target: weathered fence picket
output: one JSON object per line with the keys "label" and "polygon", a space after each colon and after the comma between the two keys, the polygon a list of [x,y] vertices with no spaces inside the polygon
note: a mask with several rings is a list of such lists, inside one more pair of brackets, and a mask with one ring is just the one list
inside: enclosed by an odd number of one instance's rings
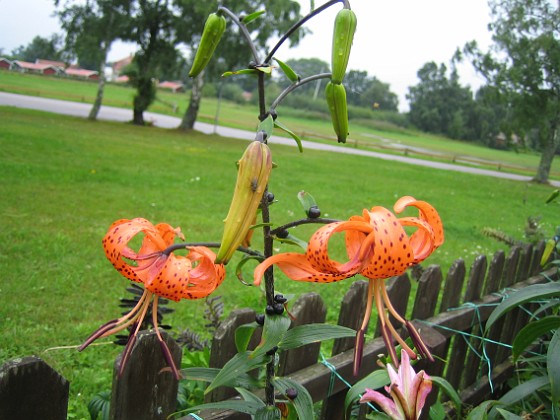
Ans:
{"label": "weathered fence picket", "polygon": [[[444,280],[439,266],[428,266],[418,280],[414,300],[408,298],[412,288],[408,273],[388,281],[388,293],[398,312],[409,317],[420,332],[429,349],[437,357],[434,364],[423,360],[416,366],[433,375],[443,376],[458,389],[464,402],[474,405],[489,397],[491,389],[497,389],[512,375],[511,350],[498,343],[510,343],[514,335],[528,321],[529,315],[522,311],[513,311],[498,321],[487,333],[484,344],[480,337],[486,321],[496,305],[515,289],[560,278],[555,269],[538,276],[544,245],[513,247],[507,256],[499,250],[489,262],[484,255],[476,258],[468,274],[463,260],[459,259],[452,264]],[[374,331],[371,327],[368,335],[376,337],[365,344],[361,371],[357,377],[352,376],[354,339],[335,340],[331,357],[324,362],[318,362],[319,344],[314,344],[287,352],[280,358],[279,373],[297,381],[307,388],[314,401],[323,401],[321,420],[343,419],[345,392],[349,386],[379,367],[376,363],[378,355],[386,352],[378,327]],[[127,368],[121,376],[115,375],[111,405],[111,419],[164,419],[175,410],[177,382],[168,370],[155,333],[143,332],[133,348]],[[66,417],[69,383],[36,356],[6,362],[0,370],[0,418],[37,418],[58,420]],[[255,310],[239,309],[232,312],[216,331],[212,344],[210,367],[221,367],[236,353],[234,333],[237,326],[255,321]],[[359,328],[365,309],[367,281],[355,281],[340,305],[339,324],[355,329]],[[326,307],[318,293],[303,295],[291,306],[290,311],[295,318],[293,324],[325,322]],[[244,419],[248,416],[221,410],[205,411],[202,416],[205,420],[230,419]],[[208,401],[216,401],[232,397],[235,393],[225,388],[220,388],[209,394]],[[176,364],[180,364],[181,351],[171,338],[164,335]],[[258,329],[249,348],[254,348],[260,338]],[[429,403],[434,402],[437,394],[431,393]],[[488,361],[480,359],[480,354],[485,354]]]}

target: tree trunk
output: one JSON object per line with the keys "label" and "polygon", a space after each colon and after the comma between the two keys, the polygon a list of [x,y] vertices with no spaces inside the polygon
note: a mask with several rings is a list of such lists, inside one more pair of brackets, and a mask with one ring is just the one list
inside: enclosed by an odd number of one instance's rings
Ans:
{"label": "tree trunk", "polygon": [[142,126],[144,125],[143,110],[139,109],[138,109],[135,107],[133,111],[133,124]]}
{"label": "tree trunk", "polygon": [[204,71],[193,80],[193,85],[191,91],[191,95],[189,105],[184,115],[180,125],[179,124],[179,129],[185,131],[192,130],[196,121],[198,114],[200,106],[202,95],[202,90],[204,83]]}
{"label": "tree trunk", "polygon": [[102,103],[104,92],[104,87],[106,82],[105,71],[107,53],[108,49],[108,45],[105,45],[103,53],[102,58],[99,69],[99,75],[98,88],[96,98],[88,116],[88,119],[94,121],[96,120]]}
{"label": "tree trunk", "polygon": [[560,144],[560,135],[559,130],[557,125],[552,131],[547,140],[543,148],[539,165],[537,172],[533,180],[534,182],[546,184],[548,181],[549,175],[554,157],[557,149]]}

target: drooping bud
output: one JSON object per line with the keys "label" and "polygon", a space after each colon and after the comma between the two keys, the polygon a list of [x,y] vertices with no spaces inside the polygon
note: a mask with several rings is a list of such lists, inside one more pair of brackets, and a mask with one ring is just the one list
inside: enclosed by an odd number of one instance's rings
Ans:
{"label": "drooping bud", "polygon": [[345,143],[348,135],[348,115],[346,93],[344,86],[341,84],[336,84],[329,82],[326,87],[325,93],[331,117],[333,128],[336,134],[337,134],[338,142]]}
{"label": "drooping bud", "polygon": [[205,24],[199,45],[194,58],[192,67],[189,73],[189,77],[196,77],[202,72],[209,62],[226,28],[226,19],[222,16],[212,12],[208,17]]}
{"label": "drooping bud", "polygon": [[336,84],[341,84],[345,75],[357,22],[356,14],[352,10],[344,8],[338,12],[335,21],[333,34],[332,53],[332,58],[331,62],[332,72],[331,81]]}
{"label": "drooping bud", "polygon": [[246,237],[250,227],[255,223],[255,216],[266,187],[272,167],[272,159],[270,151],[267,145],[258,141],[253,141],[247,148],[238,163],[238,172],[236,185],[228,214],[225,220],[224,232],[215,263],[227,263],[235,251]]}

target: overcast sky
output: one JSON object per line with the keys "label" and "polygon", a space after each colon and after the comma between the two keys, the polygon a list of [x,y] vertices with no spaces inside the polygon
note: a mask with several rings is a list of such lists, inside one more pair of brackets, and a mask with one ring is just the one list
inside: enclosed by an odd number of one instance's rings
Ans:
{"label": "overcast sky", "polygon": [[[489,9],[486,0],[349,0],[358,17],[358,25],[348,69],[363,70],[390,85],[390,90],[398,94],[401,111],[407,109],[405,96],[409,86],[417,84],[416,72],[427,62],[432,61],[448,64],[455,50],[471,40],[476,40],[484,51],[490,44],[491,35],[487,29],[489,18]],[[36,36],[49,37],[60,30],[57,19],[52,16],[54,9],[54,0],[0,0],[0,47],[6,54],[21,45],[26,45]],[[316,57],[330,63],[330,44],[334,16],[341,7],[337,5],[308,22],[307,27],[313,31],[294,49],[283,48],[275,55],[282,60],[291,58]],[[483,81],[468,64],[460,67],[460,82],[464,85],[469,85],[475,90]],[[116,60],[125,56],[134,50],[134,46],[118,43],[111,50],[108,60]],[[306,14],[309,10],[309,0],[299,0]],[[323,0],[315,0],[316,7],[323,4]]]}

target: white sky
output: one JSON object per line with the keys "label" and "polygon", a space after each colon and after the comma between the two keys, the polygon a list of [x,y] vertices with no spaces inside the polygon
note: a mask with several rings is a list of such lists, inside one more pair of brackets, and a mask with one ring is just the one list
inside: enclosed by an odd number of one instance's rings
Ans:
{"label": "white sky", "polygon": [[[409,86],[417,84],[416,72],[428,61],[448,64],[455,50],[471,40],[476,40],[484,51],[492,42],[487,27],[489,20],[489,9],[486,0],[349,0],[358,17],[358,25],[348,69],[363,70],[390,85],[390,89],[398,95],[401,110],[408,109],[405,97]],[[0,0],[0,47],[6,54],[21,45],[26,45],[36,36],[49,37],[60,30],[57,19],[52,16],[54,9],[54,0]],[[334,16],[341,6],[336,5],[308,22],[307,27],[313,31],[294,49],[283,48],[275,55],[282,60],[293,58],[316,57],[330,63],[330,46]],[[461,84],[471,86],[475,91],[483,81],[469,65],[459,67]],[[109,60],[117,60],[134,51],[134,46],[116,43],[109,54]],[[304,14],[309,11],[309,0],[298,0],[302,5]],[[316,7],[323,4],[324,0],[315,0]]]}

